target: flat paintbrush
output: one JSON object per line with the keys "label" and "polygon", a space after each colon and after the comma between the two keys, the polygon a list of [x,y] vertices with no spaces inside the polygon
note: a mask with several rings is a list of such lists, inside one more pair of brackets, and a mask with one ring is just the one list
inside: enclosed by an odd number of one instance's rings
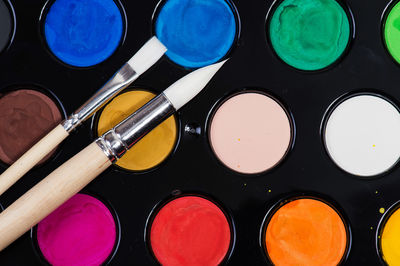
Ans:
{"label": "flat paintbrush", "polygon": [[58,126],[57,126],[24,154],[3,173],[0,176],[0,196],[13,185],[42,159],[53,150],[65,139],[66,139],[73,130],[89,118],[106,103],[122,90],[128,86],[160,59],[166,51],[165,47],[156,37],[152,37],[111,79],[90,99]]}
{"label": "flat paintbrush", "polygon": [[2,250],[39,222],[63,203],[81,190],[95,178],[125,154],[135,143],[188,102],[202,90],[224,63],[223,62],[196,70],[179,80],[111,130],[104,134],[83,150],[58,168],[17,200],[0,214],[0,250]]}

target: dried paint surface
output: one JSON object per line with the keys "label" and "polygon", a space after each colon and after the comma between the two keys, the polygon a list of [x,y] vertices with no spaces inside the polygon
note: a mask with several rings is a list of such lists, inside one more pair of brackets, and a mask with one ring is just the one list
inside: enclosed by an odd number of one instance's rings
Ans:
{"label": "dried paint surface", "polygon": [[205,66],[217,62],[226,55],[231,48],[237,34],[235,16],[229,4],[224,0],[167,0],[161,10],[157,18],[155,25],[155,33],[160,40],[168,49],[166,55],[174,62],[185,67],[192,68]]}
{"label": "dried paint surface", "polygon": [[400,63],[400,3],[397,3],[397,4],[393,6],[388,15],[384,25],[384,38],[388,51],[397,62]]}
{"label": "dried paint surface", "polygon": [[[128,170],[139,171],[147,170],[156,166],[165,160],[173,150],[175,146],[178,132],[177,128],[177,124],[175,116],[171,116],[139,141],[135,146],[124,155],[121,159],[116,162],[117,165]],[[102,112],[98,124],[98,135],[101,135],[113,127],[155,97],[155,94],[145,91],[136,90],[124,93],[118,96],[109,103]]]}
{"label": "dried paint surface", "polygon": [[276,266],[284,265],[321,266],[336,266],[341,260],[345,254],[347,242],[347,233],[344,224],[342,220],[335,210],[326,204],[318,200],[310,199],[299,199],[290,202],[282,206],[272,217],[267,228],[265,241],[269,257]]}
{"label": "dried paint surface", "polygon": [[285,155],[288,150],[291,143],[291,125],[287,114],[280,104],[271,98],[261,93],[249,93],[240,94],[229,99],[221,105],[215,114],[211,122],[210,131],[210,143],[216,155],[223,164],[235,171],[247,174],[253,174],[265,171],[275,166]]}
{"label": "dried paint surface", "polygon": [[330,115],[325,127],[324,138],[327,151],[334,162],[345,171],[351,174],[359,176],[370,177],[382,174],[391,169],[398,161],[400,157],[400,118],[400,113],[396,106],[387,100],[379,96],[367,95],[357,95],[345,100],[338,105]]}
{"label": "dried paint surface", "polygon": [[397,210],[390,216],[383,228],[381,236],[381,251],[384,259],[388,265],[394,265],[392,266],[400,265],[400,248],[399,250],[400,244],[400,210]]}
{"label": "dried paint surface", "polygon": [[99,200],[91,196],[84,194],[77,194],[57,209],[38,224],[37,233],[37,238],[40,250],[47,261],[54,266],[68,266],[72,265],[79,266],[94,266],[101,265],[105,262],[112,252],[115,244],[117,234],[115,221],[109,209]]}
{"label": "dried paint surface", "polygon": [[[5,94],[0,97],[0,160],[7,164],[11,164],[16,161],[19,157],[57,125],[62,121],[62,115],[56,104],[49,97],[42,93],[34,90],[22,89]],[[47,160],[55,152],[52,152],[38,163],[40,164]]]}
{"label": "dried paint surface", "polygon": [[288,64],[296,68],[303,70],[317,70],[325,68],[335,62],[343,53],[347,46],[350,39],[350,25],[349,20],[344,10],[335,0],[284,0],[277,8],[272,17],[269,27],[270,39],[273,47],[279,57]]}
{"label": "dried paint surface", "polygon": [[150,235],[151,246],[154,254],[160,263],[167,266],[184,265],[200,266],[205,265],[217,265],[223,261],[229,249],[231,238],[230,226],[224,213],[213,203],[203,198],[194,196],[186,196],[174,200],[166,204],[159,212],[152,223]]}
{"label": "dried paint surface", "polygon": [[83,1],[77,0],[56,0],[50,8],[46,17],[44,30],[45,36],[48,46],[55,56],[65,63],[73,66],[82,67],[87,67],[95,65],[105,60],[112,55],[119,45],[123,35],[123,20],[122,15],[118,7],[113,0],[87,0]]}

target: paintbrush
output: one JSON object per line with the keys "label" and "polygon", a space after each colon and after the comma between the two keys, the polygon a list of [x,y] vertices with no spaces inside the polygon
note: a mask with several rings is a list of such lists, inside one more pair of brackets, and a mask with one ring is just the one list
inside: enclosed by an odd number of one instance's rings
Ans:
{"label": "paintbrush", "polygon": [[115,73],[113,77],[94,95],[83,105],[58,126],[57,126],[23,155],[4,172],[0,176],[0,196],[48,154],[58,146],[63,140],[67,138],[72,131],[89,118],[105,104],[122,90],[128,86],[158,61],[167,50],[163,44],[155,37],[152,37],[119,71]]}
{"label": "paintbrush", "polygon": [[95,178],[119,159],[138,141],[158,125],[178,110],[198,94],[207,84],[226,61],[199,69],[183,77],[126,119],[97,139],[83,150],[58,168],[17,200],[0,214],[0,251],[34,226],[58,207],[82,189]]}

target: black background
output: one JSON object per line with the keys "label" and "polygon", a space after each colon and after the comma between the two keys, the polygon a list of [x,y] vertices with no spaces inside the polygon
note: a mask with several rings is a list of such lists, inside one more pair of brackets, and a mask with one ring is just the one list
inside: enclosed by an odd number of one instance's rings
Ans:
{"label": "black background", "polygon": [[[367,180],[352,176],[338,169],[326,154],[321,139],[320,128],[324,114],[331,103],[344,94],[362,89],[368,89],[389,95],[396,103],[400,97],[400,68],[386,52],[381,35],[381,22],[388,0],[373,1],[350,0],[346,3],[354,15],[355,37],[343,59],[330,69],[317,73],[306,73],[295,70],[281,62],[274,54],[266,39],[266,16],[273,2],[268,0],[234,0],[241,19],[241,34],[230,60],[201,94],[189,104],[180,110],[181,136],[175,153],[162,165],[149,173],[137,174],[109,169],[88,186],[86,190],[106,199],[114,208],[120,220],[122,230],[120,245],[110,265],[151,265],[155,263],[146,245],[144,234],[147,220],[154,206],[167,197],[175,190],[207,194],[216,199],[233,218],[236,231],[236,243],[228,265],[264,265],[266,261],[259,243],[260,229],[264,216],[273,204],[289,194],[301,192],[322,194],[324,198],[329,199],[341,209],[352,230],[352,245],[346,265],[380,265],[375,243],[376,229],[382,216],[379,212],[380,207],[387,209],[400,199],[400,170],[397,166],[384,176]],[[12,0],[17,20],[15,37],[9,48],[0,55],[0,91],[14,85],[33,84],[50,90],[61,100],[68,114],[73,112],[110,78],[152,34],[152,15],[158,2],[154,0],[121,0],[127,15],[127,35],[121,47],[106,61],[94,67],[83,69],[68,67],[58,62],[47,50],[40,33],[40,16],[46,0]],[[214,104],[224,96],[243,88],[257,88],[277,96],[288,107],[294,118],[297,134],[293,148],[284,162],[273,171],[257,176],[246,176],[235,174],[221,165],[214,157],[209,146],[205,129],[206,121]],[[91,124],[89,120],[65,141],[56,159],[32,171],[0,198],[1,203],[5,208],[36,183],[92,141]],[[164,58],[156,66],[142,76],[135,84],[160,92],[188,72]],[[41,265],[28,232],[0,254],[0,265]],[[194,123],[202,128],[202,135],[197,137],[183,132],[187,123]]]}

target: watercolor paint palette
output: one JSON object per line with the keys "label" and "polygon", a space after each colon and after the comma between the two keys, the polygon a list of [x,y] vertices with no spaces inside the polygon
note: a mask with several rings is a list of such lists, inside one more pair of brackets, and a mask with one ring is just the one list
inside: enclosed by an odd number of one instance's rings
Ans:
{"label": "watercolor paint palette", "polygon": [[345,1],[323,0],[246,1],[204,0],[131,1],[119,0],[55,1],[1,0],[0,6],[0,173],[40,136],[87,100],[154,34],[170,49],[162,60],[101,110],[47,158],[1,197],[0,206],[7,207],[27,190],[113,125],[141,106],[182,76],[196,68],[227,58],[231,58],[200,95],[138,143],[127,157],[101,175],[81,192],[0,254],[1,265],[156,265],[269,265],[336,265],[395,265],[399,257],[395,248],[400,242],[400,222],[397,210],[399,197],[400,120],[399,13],[397,2],[349,0]]}

